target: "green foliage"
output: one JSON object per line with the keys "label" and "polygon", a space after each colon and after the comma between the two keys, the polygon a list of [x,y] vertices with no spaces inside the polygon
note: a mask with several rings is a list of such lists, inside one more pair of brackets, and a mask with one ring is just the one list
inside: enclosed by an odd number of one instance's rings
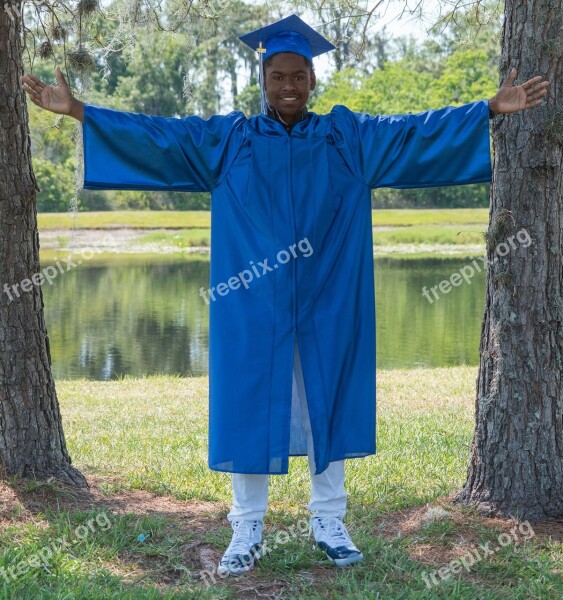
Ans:
{"label": "green foliage", "polygon": [[497,87],[495,68],[484,50],[466,49],[461,49],[456,51],[446,59],[444,70],[440,78],[433,81],[430,90],[432,101],[437,106],[451,104],[456,105],[491,97],[496,93]]}
{"label": "green foliage", "polygon": [[[426,57],[425,70],[421,69],[420,56],[416,60],[413,56],[385,64],[383,69],[374,71],[369,77],[364,77],[355,69],[346,69],[334,74],[313,106],[316,113],[328,113],[335,104],[344,104],[353,111],[372,114],[397,114],[407,112],[418,112],[450,105],[458,105],[493,96],[497,89],[495,69],[486,51],[461,47],[444,59],[432,45],[428,45],[421,50],[421,55]],[[374,208],[430,207],[471,207],[488,206],[488,184],[480,184],[471,186],[405,190],[379,189],[372,192],[372,204]]]}
{"label": "green foliage", "polygon": [[405,208],[409,207],[426,208],[442,207],[447,208],[475,208],[488,206],[489,196],[489,184],[474,184],[472,185],[443,187],[433,188],[409,189],[401,190],[386,188],[377,189],[372,192],[372,202],[373,208]]}
{"label": "green foliage", "polygon": [[238,96],[237,99],[236,109],[244,112],[247,117],[260,113],[261,107],[260,88],[258,84],[247,85]]}
{"label": "green foliage", "polygon": [[469,5],[466,10],[460,10],[455,6],[451,12],[445,14],[441,21],[432,28],[431,34],[438,36],[441,44],[446,53],[450,54],[457,49],[478,49],[484,51],[491,62],[497,64],[500,56],[501,38],[501,26],[504,4],[501,0],[480,0]]}
{"label": "green foliage", "polygon": [[34,157],[33,162],[33,169],[41,190],[37,195],[37,205],[38,211],[45,212],[63,212],[69,210],[70,206],[70,202],[74,194],[74,185],[75,179],[72,165],[69,160],[65,163],[54,162],[40,157]]}
{"label": "green foliage", "polygon": [[[116,0],[105,7],[107,16],[98,11],[88,16],[90,50],[95,51],[99,70],[92,74],[85,98],[89,103],[116,109],[165,116],[196,114],[206,117],[232,107],[250,116],[260,111],[257,64],[254,51],[237,40],[240,31],[249,31],[278,16],[271,5],[234,0],[227,7],[229,18],[214,19],[194,10],[183,20],[180,0],[169,0],[159,10],[160,26],[154,27],[155,15],[146,7],[138,6],[139,16],[126,15],[128,4]],[[347,29],[354,23],[346,19],[341,4],[330,0],[318,24],[329,37],[340,39],[340,51],[336,54],[337,70],[327,82],[320,81],[309,102],[309,109],[321,114],[329,112],[335,104],[344,104],[354,111],[375,114],[419,112],[448,105],[457,105],[493,95],[497,88],[499,43],[499,2],[480,3],[468,11],[458,11],[446,17],[447,23],[435,28],[434,35],[422,43],[406,38],[391,39],[384,31],[371,36],[362,52],[354,37],[358,32]],[[76,125],[71,119],[58,117],[30,105],[32,148],[41,189],[40,211],[66,210],[74,188],[73,163],[76,151]],[[79,210],[156,209],[210,209],[209,194],[118,191],[83,191],[79,201]],[[488,185],[415,190],[377,190],[373,192],[373,207],[475,207],[488,205]],[[60,64],[63,40],[71,47],[78,42],[72,28],[61,31],[53,29],[72,25],[63,20],[61,26],[54,24],[50,29],[55,59],[36,60],[32,71],[50,83],[54,81],[52,60]],[[84,89],[80,75],[65,72],[75,88]],[[153,24],[149,27],[127,28],[128,20]],[[99,50],[110,39],[111,52]],[[242,72],[245,85],[239,88]]]}
{"label": "green foliage", "polygon": [[123,58],[127,65],[127,72],[118,76],[117,84],[113,95],[126,100],[130,110],[147,114],[167,116],[184,115],[185,109],[183,95],[183,68],[188,50],[184,36],[177,34],[157,31],[150,34],[143,34],[139,43],[125,51]]}
{"label": "green foliage", "polygon": [[369,77],[363,77],[361,73],[351,68],[335,73],[326,85],[311,109],[322,114],[329,112],[335,104],[344,104],[353,111],[374,114],[398,114],[406,112],[419,112],[448,105],[457,105],[493,96],[497,88],[493,67],[484,51],[478,50],[461,49],[456,51],[440,63],[441,69],[435,73],[420,71],[417,67],[416,63],[407,58],[385,64],[383,69],[374,71]]}

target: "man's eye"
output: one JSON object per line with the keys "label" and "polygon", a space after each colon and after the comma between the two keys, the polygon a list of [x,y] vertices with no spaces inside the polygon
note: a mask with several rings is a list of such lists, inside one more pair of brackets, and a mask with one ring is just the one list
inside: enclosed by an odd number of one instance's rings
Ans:
{"label": "man's eye", "polygon": [[304,76],[298,76],[297,79],[299,80],[303,80],[304,78]]}

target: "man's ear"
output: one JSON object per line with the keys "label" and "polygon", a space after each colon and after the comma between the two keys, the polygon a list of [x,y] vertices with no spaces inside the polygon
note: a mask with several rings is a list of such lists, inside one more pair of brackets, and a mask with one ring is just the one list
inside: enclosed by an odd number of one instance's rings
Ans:
{"label": "man's ear", "polygon": [[316,79],[316,75],[314,69],[311,73],[311,78],[310,91],[313,91],[316,87],[316,83],[317,83]]}

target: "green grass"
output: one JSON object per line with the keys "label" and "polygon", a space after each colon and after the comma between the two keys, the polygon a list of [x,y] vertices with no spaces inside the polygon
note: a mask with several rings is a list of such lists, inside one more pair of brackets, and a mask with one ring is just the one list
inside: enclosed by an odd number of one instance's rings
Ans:
{"label": "green grass", "polygon": [[156,232],[143,235],[136,243],[164,244],[182,248],[198,246],[210,246],[210,228],[194,228],[170,232]]}
{"label": "green grass", "polygon": [[70,229],[74,227],[82,229],[135,228],[145,229],[166,228],[173,229],[196,228],[210,228],[210,211],[130,211],[122,210],[118,211],[78,212],[74,217],[71,212],[61,213],[38,213],[38,230],[61,229]]}
{"label": "green grass", "polygon": [[[39,230],[80,228],[135,228],[148,229],[163,228],[178,229],[210,227],[210,211],[105,211],[103,212],[79,212],[74,219],[71,213],[39,213],[38,218]],[[389,209],[372,211],[374,226],[383,226],[404,227],[418,225],[479,225],[484,227],[488,221],[488,208],[477,209]]]}
{"label": "green grass", "polygon": [[[182,251],[173,253],[161,252],[129,252],[121,250],[117,252],[97,252],[89,258],[83,262],[91,266],[98,265],[102,266],[113,265],[124,265],[145,264],[158,263],[156,264],[169,263],[179,263],[194,260],[204,260],[208,257],[198,252],[191,253]],[[42,268],[50,264],[56,264],[57,260],[61,261],[69,256],[69,252],[65,250],[55,249],[41,249],[40,256]],[[72,254],[73,260],[80,256],[80,251],[76,251]]]}
{"label": "green grass", "polygon": [[[378,372],[378,455],[347,462],[348,526],[366,558],[364,562],[342,571],[330,566],[304,535],[290,535],[288,543],[276,543],[276,536],[307,516],[309,477],[305,457],[291,459],[289,476],[272,476],[265,534],[273,549],[250,575],[218,582],[208,588],[198,575],[206,555],[213,565],[231,539],[226,517],[230,499],[230,476],[207,469],[207,378],[154,377],[104,382],[73,380],[56,382],[68,444],[74,463],[92,481],[92,489],[81,498],[53,483],[14,482],[0,489],[0,567],[12,568],[65,535],[72,543],[56,547],[46,566],[32,568],[15,582],[0,587],[0,598],[214,598],[377,599],[543,599],[561,597],[562,545],[544,538],[518,542],[475,564],[471,570],[428,590],[421,576],[449,562],[452,557],[497,537],[503,526],[498,520],[491,524],[471,511],[443,504],[450,516],[426,525],[418,516],[426,514],[425,503],[439,503],[463,484],[471,439],[475,367],[386,371]],[[77,526],[91,524],[88,535],[76,541]],[[150,537],[139,542],[139,533]]]}
{"label": "green grass", "polygon": [[411,226],[399,227],[391,230],[374,230],[374,246],[401,244],[453,244],[457,245],[480,244],[485,248],[485,244],[483,235],[484,227],[472,225],[415,225]]}
{"label": "green grass", "polygon": [[[416,225],[397,227],[391,230],[374,230],[374,246],[381,246],[403,244],[428,244],[481,245],[485,247],[483,232],[485,228],[473,225]],[[165,244],[179,247],[208,246],[210,238],[210,230],[196,228],[170,232],[156,232],[143,235],[137,243]]]}
{"label": "green grass", "polygon": [[388,226],[403,227],[419,225],[477,225],[485,227],[488,222],[489,214],[489,208],[455,209],[385,209],[372,211],[372,218],[374,226]]}
{"label": "green grass", "polygon": [[[484,233],[487,227],[488,209],[397,209],[397,210],[372,210],[374,230],[374,251],[376,255],[397,259],[427,258],[441,256],[445,258],[468,258],[485,253]],[[176,253],[180,250],[210,246],[210,213],[206,211],[112,211],[78,213],[74,221],[68,213],[43,213],[39,215],[39,231],[55,230],[64,234],[56,237],[60,252],[65,251],[65,244],[69,238],[64,232],[73,229],[93,229],[130,228],[139,230],[138,237],[121,243],[114,252],[107,253],[110,261],[118,252],[131,256],[137,254],[148,255],[153,254],[160,255]],[[53,248],[42,248],[41,257],[44,262],[50,262],[62,254]],[[79,246],[85,244],[77,233],[73,242]]]}

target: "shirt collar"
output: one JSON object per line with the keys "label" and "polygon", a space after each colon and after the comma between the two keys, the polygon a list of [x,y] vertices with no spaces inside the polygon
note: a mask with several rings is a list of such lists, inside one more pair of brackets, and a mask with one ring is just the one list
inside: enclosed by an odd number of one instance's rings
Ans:
{"label": "shirt collar", "polygon": [[307,108],[305,105],[297,116],[295,123],[291,125],[285,122],[279,113],[276,109],[267,104],[267,116],[272,118],[281,123],[288,132],[290,132],[294,125],[303,120],[307,118],[308,112]]}

